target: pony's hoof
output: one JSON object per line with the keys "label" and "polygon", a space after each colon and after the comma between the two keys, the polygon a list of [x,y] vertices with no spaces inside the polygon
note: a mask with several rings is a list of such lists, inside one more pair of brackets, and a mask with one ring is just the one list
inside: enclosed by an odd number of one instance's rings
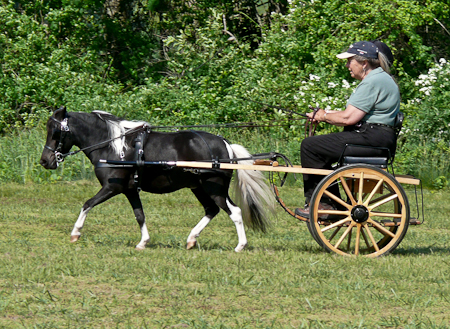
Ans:
{"label": "pony's hoof", "polygon": [[240,245],[235,248],[235,252],[239,252],[243,251],[246,246],[246,244],[242,245]]}
{"label": "pony's hoof", "polygon": [[196,241],[191,241],[187,243],[186,249],[189,250],[195,247],[196,245]]}
{"label": "pony's hoof", "polygon": [[70,241],[72,243],[74,243],[78,241],[80,236],[81,235],[72,235]]}
{"label": "pony's hoof", "polygon": [[145,250],[145,246],[141,246],[137,245],[135,248],[135,250],[140,251]]}

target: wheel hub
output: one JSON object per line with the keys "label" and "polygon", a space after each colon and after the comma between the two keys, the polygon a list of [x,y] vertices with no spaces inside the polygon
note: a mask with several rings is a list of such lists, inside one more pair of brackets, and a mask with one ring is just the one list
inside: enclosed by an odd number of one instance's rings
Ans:
{"label": "wheel hub", "polygon": [[358,223],[362,223],[366,221],[369,217],[369,212],[367,208],[365,206],[361,205],[358,205],[354,207],[351,212],[351,216],[354,221]]}

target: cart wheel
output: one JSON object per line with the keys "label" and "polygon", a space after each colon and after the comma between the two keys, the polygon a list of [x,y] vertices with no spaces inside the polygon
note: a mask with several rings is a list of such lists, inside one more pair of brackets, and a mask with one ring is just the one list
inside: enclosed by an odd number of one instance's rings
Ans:
{"label": "cart wheel", "polygon": [[[333,252],[343,255],[363,255],[367,257],[376,257],[390,253],[399,245],[407,231],[409,224],[409,206],[407,197],[402,187],[392,175],[374,166],[359,164],[340,168],[324,178],[318,185],[313,194],[310,205],[310,222],[308,227],[314,239],[329,252]],[[319,202],[326,202],[331,200],[338,206],[339,210],[319,210]],[[340,195],[336,196],[338,188]],[[334,194],[329,191],[334,190]]]}

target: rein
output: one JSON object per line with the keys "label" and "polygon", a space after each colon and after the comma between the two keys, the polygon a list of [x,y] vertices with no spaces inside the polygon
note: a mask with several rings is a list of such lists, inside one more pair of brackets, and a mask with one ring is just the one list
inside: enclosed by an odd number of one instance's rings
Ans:
{"label": "rein", "polygon": [[267,107],[276,109],[289,113],[299,115],[305,118],[309,118],[308,117],[305,113],[298,112],[288,109],[278,106],[268,104],[257,101],[256,101],[242,97],[239,97],[242,99],[246,101],[251,102],[262,105]]}
{"label": "rein", "polygon": [[[163,126],[149,126],[152,130],[157,129],[174,129],[176,130],[180,128],[256,128],[263,127],[261,128],[272,127],[279,127],[290,126],[290,124],[270,124],[260,125],[253,122],[244,122],[240,123],[228,123],[220,124],[198,125],[185,125]],[[293,119],[296,120],[298,119]]]}
{"label": "rein", "polygon": [[[61,152],[64,139],[69,132],[70,134],[70,129],[68,123],[68,117],[66,117],[61,121],[52,116],[49,118],[60,125],[59,131],[60,135],[57,147],[54,149],[47,145],[43,147],[55,153],[55,157],[58,164],[64,161],[67,156],[75,155],[80,152],[107,144],[115,140],[140,131],[150,131],[156,129],[175,129],[177,130],[181,128],[219,128],[223,127],[230,128],[245,128],[268,127],[281,127],[290,126],[290,124],[274,124],[258,125],[253,122],[237,123],[214,124],[206,125],[196,125],[162,126],[152,126],[144,123],[142,127],[138,127],[131,129],[125,133],[113,138],[77,150],[64,153]],[[308,118],[308,116],[304,113],[295,112],[281,107],[269,105],[254,101],[252,101],[259,104],[302,116],[303,117]],[[309,122],[309,136],[313,136],[317,125],[317,123]],[[307,136],[308,122],[305,122],[305,136]],[[314,116],[319,108],[314,108]],[[57,132],[55,128],[53,135]],[[292,120],[298,120],[297,118]],[[243,98],[244,99],[250,101],[250,100]]]}
{"label": "rein", "polygon": [[319,111],[320,107],[315,107],[309,106],[310,109],[313,110],[313,114],[311,119],[306,121],[305,124],[305,138],[308,137],[314,136],[315,132],[315,130],[318,124],[317,122],[313,123],[313,121],[312,121],[317,113]]}
{"label": "rein", "polygon": [[309,106],[310,109],[313,110],[313,114],[312,118],[309,118],[306,113],[302,113],[294,111],[278,106],[276,106],[256,101],[242,97],[239,97],[242,99],[246,101],[251,102],[265,106],[271,108],[277,109],[287,113],[299,115],[308,120],[305,123],[305,138],[308,137],[314,136],[316,128],[318,124],[317,122],[314,123],[312,122],[316,114],[320,108],[321,107],[315,107]]}

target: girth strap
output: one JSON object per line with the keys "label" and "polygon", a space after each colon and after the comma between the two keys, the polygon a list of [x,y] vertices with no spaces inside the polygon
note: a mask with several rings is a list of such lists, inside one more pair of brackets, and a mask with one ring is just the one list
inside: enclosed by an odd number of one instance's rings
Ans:
{"label": "girth strap", "polygon": [[136,187],[139,193],[141,190],[141,183],[145,160],[144,151],[144,146],[146,141],[147,135],[147,129],[142,130],[144,131],[139,132],[137,136],[134,141],[134,145],[135,149],[134,158],[136,162],[136,169],[134,177],[134,182]]}

